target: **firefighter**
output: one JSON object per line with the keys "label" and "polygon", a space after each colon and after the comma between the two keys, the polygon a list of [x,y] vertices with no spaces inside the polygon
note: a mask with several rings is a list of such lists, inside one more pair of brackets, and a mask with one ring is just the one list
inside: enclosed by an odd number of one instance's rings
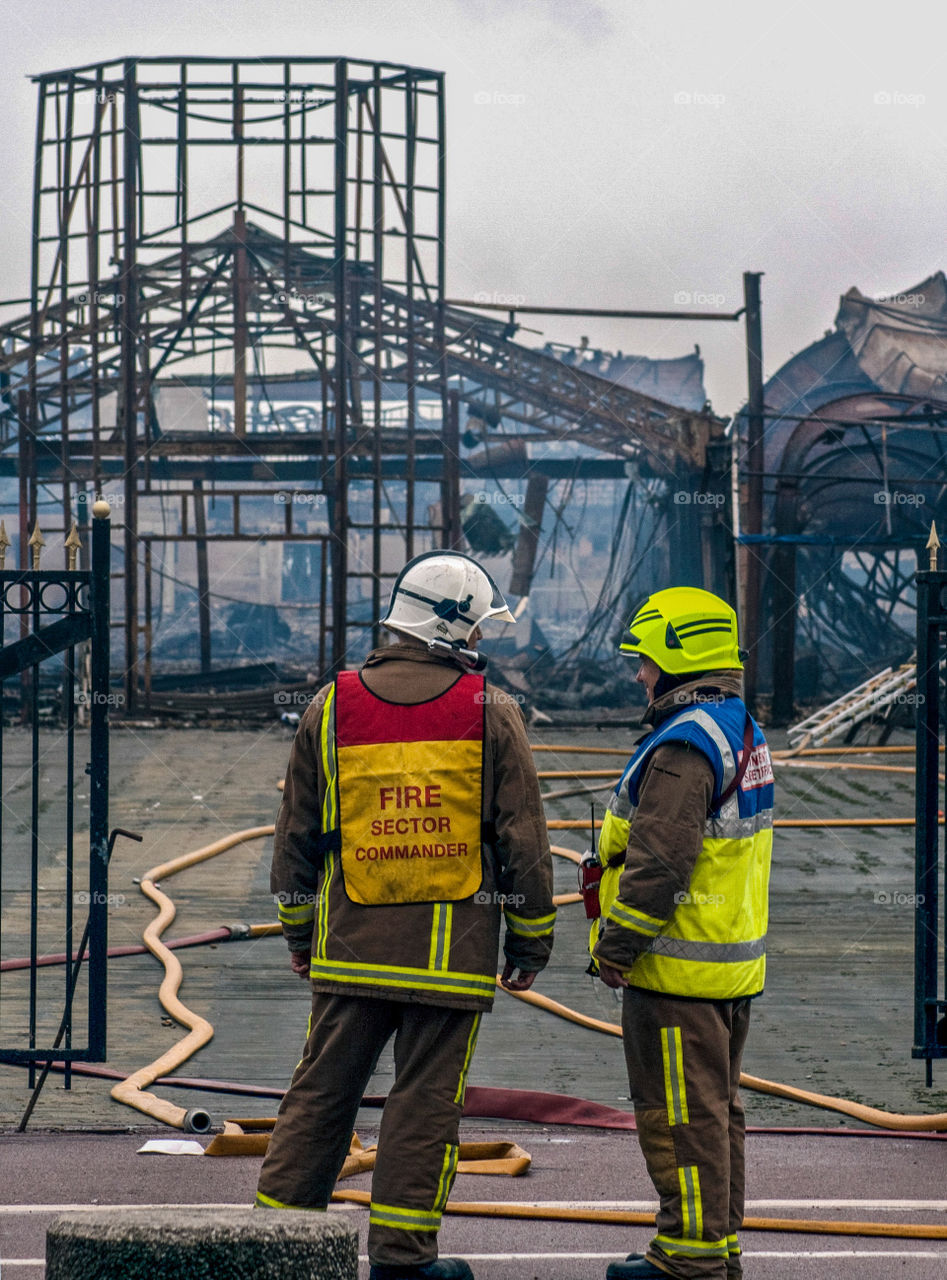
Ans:
{"label": "firefighter", "polygon": [[607,1267],[608,1280],[654,1277],[735,1279],[742,1274],[738,1236],[744,1205],[744,1113],[737,1087],[753,998],[764,986],[774,776],[766,741],[742,701],[742,661],[735,613],[725,601],[704,590],[678,587],[652,594],[636,612],[621,651],[641,658],[637,679],[647,690],[649,734],[640,741],[610,801],[600,833],[599,855],[605,867],[600,886],[601,917],[593,926],[592,957],[606,986],[623,990],[623,1041],[641,1149],[660,1200],[657,1230],[646,1253]]}
{"label": "firefighter", "polygon": [[527,990],[550,956],[554,922],[551,857],[539,786],[521,712],[515,700],[483,680],[484,657],[476,651],[483,623],[514,620],[493,580],[473,559],[455,552],[431,552],[413,559],[397,577],[383,624],[397,641],[370,654],[359,672],[344,672],[320,691],[303,716],[292,748],[275,835],[271,881],[295,973],[312,979],[312,1012],[306,1049],[283,1102],[261,1172],[256,1204],[266,1208],[325,1210],[347,1151],[361,1097],[385,1044],[394,1035],[395,1078],[382,1114],[373,1180],[368,1243],[372,1280],[471,1279],[466,1261],[437,1257],[437,1232],[457,1167],[459,1118],[482,1015],[493,1003],[501,913],[505,918],[503,983],[510,990]]}

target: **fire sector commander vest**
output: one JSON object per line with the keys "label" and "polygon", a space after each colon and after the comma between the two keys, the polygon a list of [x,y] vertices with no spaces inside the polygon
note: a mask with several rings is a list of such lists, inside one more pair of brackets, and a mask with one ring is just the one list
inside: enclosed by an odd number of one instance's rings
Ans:
{"label": "fire sector commander vest", "polygon": [[389,703],[370,691],[357,672],[340,673],[336,683],[335,722],[339,839],[343,884],[349,900],[364,906],[411,903],[454,902],[472,896],[482,882],[481,829],[485,683],[482,677],[464,673],[439,697],[417,704]]}
{"label": "fire sector commander vest", "polygon": [[[605,921],[649,940],[626,976],[633,986],[691,998],[732,999],[759,993],[764,985],[774,782],[769,751],[762,733],[737,696],[687,706],[667,719],[641,743],[625,770],[607,810],[600,833],[599,854],[606,867],[600,885],[601,920],[593,926],[592,946]],[[664,743],[687,742],[706,756],[714,770],[714,793],[700,851],[687,892],[680,893],[672,915],[666,921],[653,917],[618,899],[619,880],[644,773],[655,750]],[[752,731],[750,754],[738,786],[723,800],[741,766],[748,721]]]}

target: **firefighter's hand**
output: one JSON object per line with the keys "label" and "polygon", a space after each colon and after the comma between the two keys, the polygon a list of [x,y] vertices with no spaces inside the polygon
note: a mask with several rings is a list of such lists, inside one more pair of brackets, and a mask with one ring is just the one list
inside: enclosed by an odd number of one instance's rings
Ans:
{"label": "firefighter's hand", "polygon": [[599,975],[604,984],[608,987],[614,989],[628,988],[630,984],[621,970],[596,957],[596,962],[599,968]]}
{"label": "firefighter's hand", "polygon": [[518,978],[513,977],[515,965],[507,959],[501,977],[501,983],[504,988],[510,991],[525,991],[531,988],[537,975],[536,971],[526,971],[520,969]]}
{"label": "firefighter's hand", "polygon": [[292,951],[290,954],[290,960],[293,973],[302,978],[308,978],[310,973],[310,954],[308,949],[304,951]]}

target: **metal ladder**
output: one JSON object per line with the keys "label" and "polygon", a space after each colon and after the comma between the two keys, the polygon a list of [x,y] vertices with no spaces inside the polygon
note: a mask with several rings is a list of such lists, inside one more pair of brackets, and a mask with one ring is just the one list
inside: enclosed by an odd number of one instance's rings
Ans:
{"label": "metal ladder", "polygon": [[887,668],[789,728],[788,733],[791,752],[795,753],[805,747],[824,745],[841,732],[854,729],[860,723],[875,716],[886,707],[890,707],[899,696],[913,689],[917,681],[917,669],[915,661],[896,668]]}

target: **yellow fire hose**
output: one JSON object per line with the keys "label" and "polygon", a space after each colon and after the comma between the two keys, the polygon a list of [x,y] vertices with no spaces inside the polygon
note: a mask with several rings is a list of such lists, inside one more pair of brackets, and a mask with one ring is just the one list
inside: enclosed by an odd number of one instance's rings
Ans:
{"label": "yellow fire hose", "polygon": [[246,829],[151,869],[141,879],[140,890],[159,907],[159,915],[144,928],[143,942],[164,967],[165,973],[158,992],[160,1002],[170,1016],[189,1029],[189,1034],[156,1060],[113,1087],[110,1094],[113,1098],[171,1126],[195,1132],[207,1132],[211,1126],[210,1115],[201,1109],[186,1110],[145,1091],[157,1078],[175,1069],[211,1040],[214,1034],[213,1025],[187,1008],[176,996],[183,978],[183,970],[176,956],[161,943],[161,935],[175,918],[176,909],[172,900],[157,887],[157,882],[225,851],[244,841],[273,834],[273,824]]}
{"label": "yellow fire hose", "polygon": [[[774,760],[813,756],[873,754],[902,754],[915,753],[916,747],[909,745],[885,745],[875,746],[864,744],[853,745],[810,747],[799,750],[776,750],[771,753]],[[612,748],[604,747],[580,746],[568,744],[533,744],[530,749],[536,753],[550,752],[575,755],[592,754],[615,755],[623,756],[627,760],[629,753],[628,746]],[[939,749],[942,754],[947,748],[942,744]]]}
{"label": "yellow fire hose", "polygon": [[[656,1217],[651,1213],[630,1211],[543,1207],[534,1205],[497,1202],[460,1202],[448,1200],[444,1212],[454,1215],[564,1221],[654,1227]],[[907,1224],[872,1222],[746,1217],[740,1229],[791,1233],[883,1237],[899,1239],[947,1239],[947,1225],[933,1224]],[[333,1202],[347,1202],[370,1207],[370,1193],[362,1191],[345,1190],[333,1192]]]}
{"label": "yellow fire hose", "polygon": [[[113,1087],[110,1096],[172,1127],[207,1133],[212,1123],[208,1114],[200,1109],[186,1110],[147,1092],[147,1086],[177,1068],[213,1037],[213,1025],[189,1009],[176,997],[184,975],[177,957],[159,939],[176,915],[174,903],[158,886],[158,882],[244,842],[274,834],[273,824],[246,829],[153,868],[141,878],[141,891],[159,907],[159,915],[144,929],[143,942],[166,969],[158,992],[161,1004],[171,1016],[189,1029],[187,1036],[156,1060]],[[754,1090],[839,1112],[879,1127],[899,1131],[941,1131],[947,1129],[947,1114],[924,1116],[900,1115],[742,1074],[741,1086]],[[743,1224],[746,1230],[877,1236],[892,1238],[947,1239],[947,1226],[759,1218],[747,1218]],[[600,1222],[649,1226],[654,1224],[653,1215],[619,1211],[546,1209],[525,1205],[448,1201],[446,1212],[465,1215]],[[614,1036],[621,1036],[620,1026],[584,1015],[539,994],[529,991],[507,994],[587,1028]],[[888,820],[786,820],[780,825],[906,825],[914,820],[892,819]],[[368,1193],[344,1191],[333,1193],[333,1199],[368,1205]],[[250,936],[259,937],[282,932],[279,924],[251,926]],[[590,823],[549,820],[549,829],[587,829]],[[553,853],[577,862],[580,855],[561,846],[552,846]],[[557,895],[557,903],[578,901],[581,894]],[[236,1124],[229,1122],[224,1126],[224,1135],[241,1132]]]}
{"label": "yellow fire hose", "polygon": [[[851,819],[774,819],[774,828],[803,828],[807,829],[822,828],[903,827],[914,827],[915,818],[853,818]],[[548,830],[589,830],[592,824],[590,819],[547,819]],[[595,828],[599,829],[602,824],[601,819],[595,819]],[[940,825],[944,825],[945,817],[941,815],[938,820]]]}

